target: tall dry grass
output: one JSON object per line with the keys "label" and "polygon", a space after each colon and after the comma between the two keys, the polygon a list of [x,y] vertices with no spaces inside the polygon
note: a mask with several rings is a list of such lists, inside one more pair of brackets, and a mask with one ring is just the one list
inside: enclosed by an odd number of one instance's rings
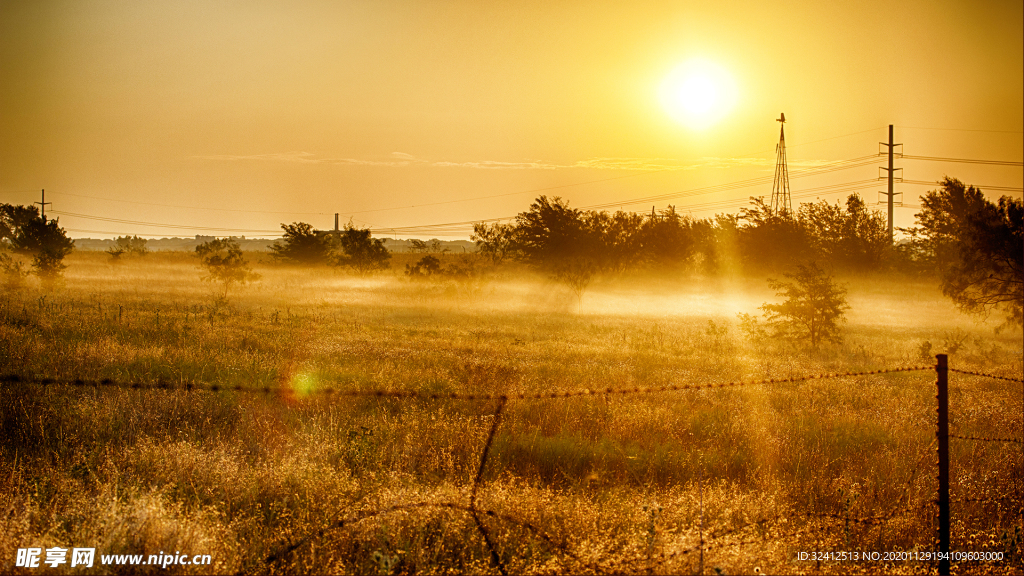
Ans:
{"label": "tall dry grass", "polygon": [[[814,350],[795,343],[745,340],[734,319],[772,297],[762,279],[670,276],[597,280],[578,311],[573,294],[541,279],[508,274],[469,283],[408,281],[398,273],[357,278],[329,269],[306,270],[257,264],[265,280],[233,295],[225,307],[186,254],[155,254],[114,267],[101,254],[74,254],[62,289],[9,293],[0,298],[0,372],[26,376],[291,388],[290,396],[4,384],[0,396],[0,563],[10,573],[17,547],[96,546],[99,553],[155,554],[161,551],[211,554],[218,573],[476,573],[497,571],[471,517],[460,509],[424,506],[373,514],[394,505],[450,502],[466,506],[496,403],[331,397],[314,394],[319,387],[497,394],[684,383],[712,383],[930,363],[934,352],[951,352],[951,366],[1021,377],[1021,333],[994,333],[990,324],[959,315],[928,281],[880,278],[849,279],[852,308],[843,344]],[[504,566],[513,573],[614,572],[694,573],[925,572],[933,563],[808,563],[795,560],[801,550],[934,550],[934,376],[926,371],[781,384],[642,395],[509,402],[502,417],[479,490],[479,505],[501,516],[484,518]],[[1019,445],[952,441],[953,498],[1005,498],[953,505],[955,548],[1004,552],[1005,562],[961,564],[958,571],[1014,573],[1021,569],[1022,454]],[[951,380],[951,430],[963,435],[1021,438],[1021,385],[954,374]],[[311,535],[304,545],[272,564],[266,558]],[[105,568],[126,573],[162,572],[149,567]],[[324,529],[347,517],[364,517],[339,529]]]}

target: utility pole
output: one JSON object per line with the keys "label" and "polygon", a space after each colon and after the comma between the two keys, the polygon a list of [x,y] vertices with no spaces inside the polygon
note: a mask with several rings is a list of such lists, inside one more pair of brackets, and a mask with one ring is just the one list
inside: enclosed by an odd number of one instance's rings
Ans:
{"label": "utility pole", "polygon": [[888,143],[880,142],[880,145],[888,147],[888,167],[880,169],[887,171],[887,175],[888,185],[886,194],[887,198],[888,214],[888,234],[891,246],[894,242],[893,224],[894,214],[894,197],[896,193],[894,191],[894,172],[897,170],[902,170],[902,168],[894,168],[894,148],[903,144],[894,144],[893,125],[888,125]]}
{"label": "utility pole", "polygon": [[790,194],[790,188],[784,136],[784,124],[786,120],[783,112],[777,121],[781,123],[780,132],[780,140],[777,146],[777,159],[770,208],[772,214],[778,216],[785,214],[792,216],[792,210]]}
{"label": "utility pole", "polygon": [[41,206],[41,214],[44,224],[46,221],[45,210],[45,206],[53,202],[45,202],[45,189],[42,189],[42,195],[41,202],[37,202],[33,203]]}

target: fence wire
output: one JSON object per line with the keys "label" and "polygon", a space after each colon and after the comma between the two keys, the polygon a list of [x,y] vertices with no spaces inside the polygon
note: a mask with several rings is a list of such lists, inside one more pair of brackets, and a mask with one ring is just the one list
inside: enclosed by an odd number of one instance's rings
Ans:
{"label": "fence wire", "polygon": [[1023,440],[1015,438],[982,437],[968,436],[953,434],[948,434],[948,437],[964,440],[992,442],[1000,442],[1021,444]]}
{"label": "fence wire", "polygon": [[432,393],[407,390],[346,390],[328,386],[301,392],[285,387],[249,387],[241,385],[228,386],[190,383],[177,385],[166,382],[147,383],[133,382],[119,382],[109,378],[96,380],[78,379],[61,379],[45,377],[30,377],[13,374],[0,376],[0,382],[11,383],[28,383],[40,385],[62,385],[84,387],[108,387],[138,390],[147,390],[231,392],[286,396],[299,394],[350,397],[371,397],[409,399],[486,401],[491,400],[533,400],[556,399],[589,396],[647,394],[667,392],[792,383],[847,377],[856,377],[883,374],[934,370],[932,366],[912,366],[859,372],[838,372],[755,380],[700,384],[670,384],[650,387],[598,388],[532,393],[490,394]]}
{"label": "fence wire", "polygon": [[[334,519],[324,527],[284,546],[264,560],[269,564],[281,562],[307,543],[322,538],[330,531],[345,528],[362,521],[387,514],[426,508],[446,509],[469,514],[487,549],[492,564],[503,576],[508,573],[483,518],[497,520],[525,529],[565,556],[595,572],[620,572],[624,565],[609,567],[586,561],[573,551],[570,545],[551,536],[531,523],[478,505],[478,494],[504,409],[510,400],[542,400],[591,396],[626,395],[792,383],[836,378],[934,370],[935,366],[908,366],[886,369],[855,372],[837,372],[721,383],[689,384],[676,383],[650,387],[593,388],[534,393],[489,394],[435,393],[405,390],[347,390],[329,386],[301,393],[327,396],[443,400],[497,401],[492,423],[481,453],[480,462],[469,492],[468,504],[452,502],[416,502],[363,511]],[[24,383],[48,386],[106,387],[133,390],[154,390],[200,392],[235,392],[289,397],[299,393],[288,387],[255,387],[192,383],[173,384],[165,382],[119,382],[113,379],[63,379],[9,374],[0,376],[0,383],[13,384]],[[910,504],[910,492],[921,467],[934,445],[933,441],[911,472],[897,501],[906,505],[893,507],[887,514],[861,517],[829,512],[792,512],[778,515],[775,520],[793,516],[820,520],[826,523],[840,522],[872,526],[882,525],[900,513],[916,508]],[[768,535],[736,541],[723,541],[727,537],[763,523],[762,519],[707,537],[718,542],[701,541],[697,546],[628,561],[625,565],[646,563],[649,569],[680,556],[722,548],[763,543]],[[790,538],[812,533],[820,528],[815,523],[774,535]],[[978,441],[1021,443],[1021,439],[976,437],[948,434],[953,438]],[[949,368],[951,372],[1015,382],[1024,382],[1020,379]],[[950,500],[955,503],[1016,501],[1020,498],[967,498]],[[922,506],[935,505],[937,501],[927,501]]]}
{"label": "fence wire", "polygon": [[1024,383],[1024,379],[1002,376],[986,373],[952,368],[948,368],[948,371],[963,374],[1007,381],[1020,383]]}

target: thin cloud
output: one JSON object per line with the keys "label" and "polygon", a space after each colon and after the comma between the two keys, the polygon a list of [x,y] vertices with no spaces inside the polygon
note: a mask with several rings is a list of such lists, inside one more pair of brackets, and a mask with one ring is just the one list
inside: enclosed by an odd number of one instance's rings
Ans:
{"label": "thin cloud", "polygon": [[[403,152],[393,152],[387,157],[380,159],[352,158],[319,158],[313,153],[302,151],[248,155],[217,155],[193,156],[197,159],[217,161],[283,162],[348,166],[397,167],[419,166],[478,169],[485,170],[549,170],[582,169],[634,171],[682,171],[700,168],[771,167],[775,165],[775,158],[736,158],[708,157],[687,161],[665,158],[597,157],[566,164],[537,160],[516,162],[492,160],[464,161],[428,160]],[[810,168],[830,163],[824,160],[799,160],[789,162],[789,167]]]}
{"label": "thin cloud", "polygon": [[293,162],[313,164],[322,163],[322,159],[315,158],[314,153],[299,151],[294,152],[276,153],[249,155],[216,155],[194,156],[192,158],[207,160],[234,161],[262,161]]}

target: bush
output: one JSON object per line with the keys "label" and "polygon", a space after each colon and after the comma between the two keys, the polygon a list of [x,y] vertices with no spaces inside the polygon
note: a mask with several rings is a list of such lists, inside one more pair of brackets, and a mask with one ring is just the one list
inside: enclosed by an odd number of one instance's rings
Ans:
{"label": "bush", "polygon": [[12,255],[6,252],[3,246],[0,246],[0,272],[3,276],[3,287],[7,290],[16,290],[22,287],[25,279],[29,272],[24,269],[23,263],[12,257]]}
{"label": "bush", "polygon": [[441,278],[449,280],[471,280],[477,275],[477,271],[471,262],[461,264],[455,261],[444,266],[438,258],[429,255],[422,258],[413,265],[407,264],[405,268],[405,274],[411,279],[417,280],[422,279]]}
{"label": "bush", "polygon": [[407,264],[405,274],[413,279],[423,279],[438,275],[442,273],[442,267],[439,259],[433,256],[425,256],[413,265]]}
{"label": "bush", "polygon": [[149,251],[147,247],[148,240],[134,236],[126,236],[116,238],[114,246],[106,251],[111,257],[114,262],[119,262],[122,256],[126,255],[133,256],[145,256]]}

